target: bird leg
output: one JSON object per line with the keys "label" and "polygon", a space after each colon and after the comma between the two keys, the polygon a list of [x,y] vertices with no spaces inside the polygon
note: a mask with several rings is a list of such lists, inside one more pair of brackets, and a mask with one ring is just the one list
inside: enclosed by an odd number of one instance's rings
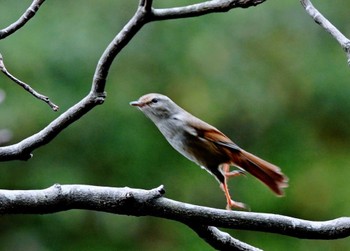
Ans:
{"label": "bird leg", "polygon": [[222,169],[224,177],[224,182],[220,184],[221,189],[224,191],[227,201],[227,205],[226,209],[229,210],[233,207],[241,209],[247,209],[248,207],[243,203],[232,200],[230,195],[229,192],[227,184],[227,179],[233,177],[239,176],[241,175],[245,175],[245,172],[241,170],[235,170],[230,172],[230,165],[226,163],[222,164]]}
{"label": "bird leg", "polygon": [[229,210],[233,207],[241,209],[246,209],[248,208],[244,203],[238,202],[232,200],[230,195],[229,192],[226,181],[226,176],[225,178],[225,182],[220,184],[221,189],[224,191],[227,200],[227,204],[226,209]]}

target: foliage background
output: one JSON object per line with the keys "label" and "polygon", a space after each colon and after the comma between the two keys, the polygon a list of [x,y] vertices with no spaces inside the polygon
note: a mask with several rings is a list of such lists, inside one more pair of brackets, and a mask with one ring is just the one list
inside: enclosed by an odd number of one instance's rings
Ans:
{"label": "foliage background", "polygon": [[[27,162],[1,163],[0,184],[1,189],[42,189],[55,183],[68,184],[89,184],[120,187],[125,186],[149,189],[164,183],[169,198],[196,204],[220,208],[225,208],[225,199],[215,179],[171,149],[154,126],[137,110],[128,106],[129,102],[148,92],[159,92],[170,96],[179,104],[197,116],[218,127],[242,147],[280,166],[290,179],[290,186],[286,191],[286,197],[278,198],[252,177],[234,179],[229,183],[235,199],[246,202],[255,211],[281,214],[313,220],[325,220],[349,215],[350,137],[350,104],[349,71],[344,54],[336,42],[308,17],[298,1],[282,1],[269,1],[255,8],[235,9],[228,13],[208,15],[198,18],[151,23],[144,27],[122,52],[115,62],[108,78],[106,102],[66,130],[48,145],[34,152],[34,158]],[[4,57],[6,66],[12,73],[52,99],[64,111],[84,96],[89,91],[95,66],[104,48],[134,13],[138,1],[88,0],[47,1],[35,17],[23,28],[0,43],[0,50]],[[154,250],[212,250],[186,226],[170,221],[146,217],[139,218],[76,210],[50,215],[0,216],[0,250]],[[11,144],[40,130],[58,115],[15,85],[4,76],[0,76],[0,88],[6,92],[6,101],[0,105],[0,129],[10,128],[14,136]],[[271,234],[228,230],[234,237],[266,250],[282,250],[345,250],[350,244],[350,239],[327,241],[303,240]],[[348,12],[350,2],[336,0],[331,3],[319,1],[313,3],[347,35],[350,31]],[[15,0],[1,0],[0,27],[5,27],[22,14],[31,1]],[[174,6],[173,0],[154,1],[157,7]],[[177,1],[176,5],[189,4],[184,1]]]}

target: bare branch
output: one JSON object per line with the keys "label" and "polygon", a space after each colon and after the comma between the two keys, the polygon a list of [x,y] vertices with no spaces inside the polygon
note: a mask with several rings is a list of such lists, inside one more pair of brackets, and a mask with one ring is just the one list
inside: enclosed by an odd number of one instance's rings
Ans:
{"label": "bare branch", "polygon": [[[87,113],[97,105],[103,103],[106,96],[105,91],[105,87],[109,70],[116,57],[119,53],[145,24],[151,21],[202,15],[215,12],[223,12],[236,7],[247,7],[256,5],[266,0],[220,0],[208,1],[200,4],[192,5],[185,7],[156,10],[152,9],[152,0],[140,0],[139,6],[135,14],[111,42],[106,49],[99,60],[95,70],[90,93],[83,99],[60,116],[39,132],[27,138],[16,144],[9,146],[0,147],[0,161],[19,160],[27,160],[32,157],[32,151],[48,143],[60,133],[61,131]],[[30,9],[36,7],[36,10],[45,1],[33,1]],[[184,14],[179,14],[180,10]]]}
{"label": "bare branch", "polygon": [[8,146],[0,147],[0,161],[19,160],[29,160],[32,156],[31,152],[36,149],[48,143],[58,135],[62,131],[96,106],[103,103],[105,98],[104,94],[98,94],[91,92],[83,99],[65,112],[60,116],[53,121],[47,126],[39,132],[27,138],[16,144]]}
{"label": "bare branch", "polygon": [[228,234],[224,232],[221,231],[215,227],[211,226],[198,225],[194,225],[188,224],[191,229],[195,231],[198,235],[200,237],[213,247],[218,250],[227,250],[234,251],[232,250],[243,251],[261,251],[261,249],[259,249],[250,245],[240,241],[232,237]]}
{"label": "bare branch", "polygon": [[28,92],[38,99],[43,101],[49,105],[54,111],[58,111],[59,107],[52,102],[51,101],[48,97],[41,94],[35,91],[32,87],[20,80],[13,76],[6,68],[3,61],[3,57],[0,53],[0,71],[2,72],[13,81],[16,83]]}
{"label": "bare branch", "polygon": [[137,12],[124,27],[120,33],[113,39],[104,52],[99,61],[95,71],[92,90],[98,92],[104,91],[107,76],[110,67],[115,58],[118,54],[128,43],[145,24],[152,21],[188,17],[193,17],[216,12],[225,12],[233,8],[254,6],[265,1],[266,0],[216,0],[183,7],[164,9],[152,9],[152,0],[141,0]]}
{"label": "bare branch", "polygon": [[148,22],[146,18],[147,12],[144,11],[143,6],[138,8],[135,14],[127,24],[117,35],[105,50],[100,59],[96,68],[90,93],[84,98],[60,116],[39,132],[27,138],[16,144],[9,146],[0,147],[0,161],[21,160],[29,160],[32,156],[32,151],[48,143],[58,135],[64,129],[87,113],[97,105],[102,104],[106,98],[105,85],[109,70],[113,61],[118,54],[128,43],[132,38],[141,28],[144,24]]}
{"label": "bare branch", "polygon": [[314,7],[310,0],[302,0],[300,1],[303,6],[308,14],[312,17],[314,21],[318,24],[334,37],[338,42],[346,53],[347,59],[347,61],[350,67],[350,40],[345,36],[327,19]]}
{"label": "bare branch", "polygon": [[190,225],[192,224],[246,230],[268,232],[301,238],[314,239],[335,239],[344,238],[350,236],[350,217],[343,217],[327,221],[309,221],[281,215],[262,213],[231,211],[200,206],[193,205],[172,200],[162,197],[165,192],[163,186],[150,190],[104,187],[85,185],[59,185],[57,184],[49,188],[41,190],[0,190],[0,214],[45,214],[75,209],[83,209],[107,212],[116,214],[140,216],[154,216],[178,221]]}
{"label": "bare branch", "polygon": [[12,34],[18,30],[22,27],[36,14],[40,7],[45,1],[46,0],[33,0],[32,4],[31,4],[21,17],[15,22],[7,27],[1,30],[0,31],[0,39],[3,39]]}
{"label": "bare branch", "polygon": [[212,13],[222,12],[226,12],[234,8],[239,8],[237,7],[246,8],[253,6],[263,3],[266,0],[214,0],[212,1],[208,1],[201,3],[186,6],[182,7],[178,7],[163,9],[154,9],[152,13],[152,20],[156,21],[157,20],[162,20],[184,18],[195,17],[204,15]]}

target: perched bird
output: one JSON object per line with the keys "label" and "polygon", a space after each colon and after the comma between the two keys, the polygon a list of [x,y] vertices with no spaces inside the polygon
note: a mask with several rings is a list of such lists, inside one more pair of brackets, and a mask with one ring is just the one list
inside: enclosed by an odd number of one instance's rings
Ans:
{"label": "perched bird", "polygon": [[[138,107],[155,124],[171,146],[187,158],[200,166],[206,170],[216,178],[225,194],[227,201],[227,209],[229,210],[233,207],[242,209],[246,209],[246,204],[232,200],[229,193],[227,185],[227,178],[238,176],[248,172],[257,178],[270,188],[276,195],[283,196],[283,188],[287,187],[288,178],[280,171],[280,168],[242,149],[216,128],[192,115],[180,107],[169,98],[161,94],[151,93],[141,97],[136,101],[130,102],[130,105]],[[230,166],[234,166],[239,169],[230,172]]]}

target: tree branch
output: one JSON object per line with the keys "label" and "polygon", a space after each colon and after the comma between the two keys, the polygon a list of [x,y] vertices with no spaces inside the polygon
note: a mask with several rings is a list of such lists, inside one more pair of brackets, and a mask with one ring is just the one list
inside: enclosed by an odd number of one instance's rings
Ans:
{"label": "tree branch", "polygon": [[234,8],[239,8],[237,7],[246,8],[253,6],[263,3],[266,0],[215,0],[213,1],[208,1],[201,3],[180,7],[169,8],[165,9],[154,9],[152,13],[152,20],[155,21],[173,19],[195,17],[200,16],[212,13],[226,12]]}
{"label": "tree branch", "polygon": [[1,30],[0,31],[0,39],[3,39],[12,34],[18,30],[22,27],[36,14],[40,7],[45,1],[46,0],[33,0],[32,4],[31,4],[21,17],[15,22],[7,27]]}
{"label": "tree branch", "polygon": [[32,151],[48,143],[58,135],[62,131],[67,127],[79,119],[89,111],[99,104],[103,103],[105,98],[103,94],[98,94],[91,92],[86,97],[69,109],[64,113],[53,121],[47,126],[39,132],[25,139],[18,143],[8,146],[0,147],[0,161],[21,160],[29,160],[32,156]]}
{"label": "tree branch", "polygon": [[275,233],[294,237],[312,239],[335,239],[344,238],[350,236],[350,217],[343,217],[327,221],[309,221],[281,215],[262,213],[231,211],[200,206],[193,205],[165,198],[162,196],[165,192],[163,186],[150,190],[105,187],[85,185],[59,185],[57,184],[49,188],[41,190],[0,190],[0,214],[45,214],[75,209],[79,209],[92,210],[124,215],[145,216],[153,216],[178,221],[190,226],[193,224],[201,226],[211,226],[235,229]]}
{"label": "tree branch", "polygon": [[[135,14],[130,20],[116,36],[107,47],[99,60],[95,70],[90,93],[78,103],[73,106],[39,132],[13,145],[0,147],[0,161],[21,160],[29,160],[32,156],[32,151],[48,143],[58,135],[64,129],[87,113],[97,105],[103,103],[106,96],[105,91],[105,87],[109,70],[116,57],[119,53],[129,42],[145,24],[152,21],[178,18],[191,17],[217,12],[223,12],[236,7],[247,7],[257,5],[266,0],[218,0],[210,1],[185,7],[174,8],[159,10],[151,8],[152,0],[140,0],[138,8]],[[38,7],[45,1],[34,1],[32,5]]]}
{"label": "tree branch", "polygon": [[51,101],[48,97],[41,94],[35,91],[32,87],[20,80],[13,76],[6,68],[3,61],[3,57],[0,53],[0,71],[4,73],[7,77],[16,83],[28,92],[38,99],[43,101],[49,105],[54,111],[58,111],[59,107],[52,102]]}
{"label": "tree branch", "polygon": [[48,143],[57,136],[60,132],[83,116],[96,106],[103,103],[106,96],[105,89],[105,85],[109,70],[113,61],[118,54],[127,44],[137,32],[147,21],[145,17],[147,13],[145,13],[143,7],[139,7],[135,14],[131,19],[112,41],[102,55],[97,65],[94,76],[90,93],[84,98],[65,112],[39,132],[13,145],[0,147],[0,161],[21,160],[29,160],[32,156],[32,151]]}
{"label": "tree branch", "polygon": [[200,225],[192,224],[188,224],[189,227],[197,233],[199,237],[206,241],[207,243],[213,247],[218,250],[227,250],[234,251],[232,250],[243,251],[261,251],[261,249],[257,248],[245,243],[238,240],[232,237],[228,234],[224,232],[221,231],[215,227],[211,226]]}
{"label": "tree branch", "polygon": [[350,40],[345,36],[327,19],[314,7],[310,0],[300,0],[301,3],[305,9],[306,12],[312,17],[314,21],[318,24],[334,37],[338,42],[346,53],[348,66],[349,65],[350,67]]}
{"label": "tree branch", "polygon": [[[162,186],[151,190],[103,187],[83,185],[57,185],[41,190],[0,190],[0,214],[47,214],[76,209],[92,210],[124,215],[147,216],[153,216],[181,222],[191,228],[203,239],[212,246],[221,250],[260,250],[230,236],[224,232],[220,231],[217,227],[275,233],[299,238],[318,239],[336,239],[350,236],[350,217],[344,217],[328,221],[309,221],[280,215],[260,213],[229,211],[193,205],[172,200],[162,197],[165,192]],[[226,12],[234,8],[245,8],[258,5],[266,0],[214,0],[181,7],[158,9],[152,8],[153,0],[140,0],[138,8],[134,15],[107,47],[98,62],[92,82],[90,93],[39,132],[11,146],[0,147],[0,161],[17,160],[28,160],[32,155],[32,151],[48,143],[57,136],[60,132],[83,116],[96,106],[103,103],[106,97],[105,88],[109,70],[116,57],[119,53],[146,23],[154,21],[183,18],[195,17],[212,13]],[[347,54],[348,62],[350,66],[350,41],[334,26],[316,10],[309,0],[300,0],[309,15],[338,41]],[[34,0],[30,6],[20,18],[14,23],[0,31],[0,39],[7,37],[25,25],[36,13],[45,0]],[[45,101],[54,109],[59,108],[46,97],[38,93],[25,83],[12,76],[6,69],[1,56],[0,61],[0,69],[7,76],[36,97]]]}

